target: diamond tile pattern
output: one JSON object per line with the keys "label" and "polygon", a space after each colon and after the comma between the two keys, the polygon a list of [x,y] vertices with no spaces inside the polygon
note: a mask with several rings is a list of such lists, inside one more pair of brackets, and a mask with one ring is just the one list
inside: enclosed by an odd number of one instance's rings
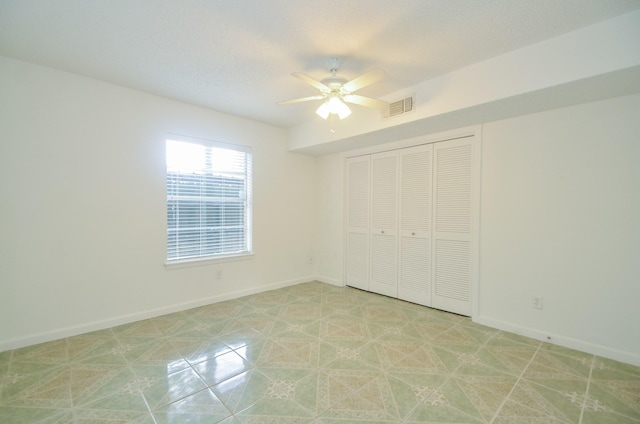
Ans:
{"label": "diamond tile pattern", "polygon": [[258,423],[496,423],[640,423],[640,368],[474,324],[467,318],[350,288],[310,282],[43,344],[0,353],[0,423],[21,423],[220,423],[227,424]]}

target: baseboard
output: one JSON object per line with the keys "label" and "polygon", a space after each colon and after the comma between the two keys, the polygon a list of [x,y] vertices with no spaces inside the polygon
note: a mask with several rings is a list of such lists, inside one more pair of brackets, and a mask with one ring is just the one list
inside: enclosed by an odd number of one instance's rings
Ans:
{"label": "baseboard", "polygon": [[317,281],[324,283],[330,284],[336,286],[342,287],[345,285],[337,279],[324,276],[316,276],[314,279]]}
{"label": "baseboard", "polygon": [[52,341],[108,328],[185,310],[197,307],[267,291],[290,286],[310,281],[319,280],[315,275],[301,278],[283,281],[252,288],[232,292],[188,302],[184,302],[163,307],[92,322],[50,331],[38,333],[27,336],[4,341],[0,341],[0,352]]}
{"label": "baseboard", "polygon": [[505,331],[521,335],[542,341],[606,358],[638,366],[640,366],[640,355],[631,352],[623,351],[605,346],[591,343],[584,341],[560,335],[547,333],[536,329],[516,325],[507,322],[480,316],[482,317],[474,317],[473,321],[479,324]]}

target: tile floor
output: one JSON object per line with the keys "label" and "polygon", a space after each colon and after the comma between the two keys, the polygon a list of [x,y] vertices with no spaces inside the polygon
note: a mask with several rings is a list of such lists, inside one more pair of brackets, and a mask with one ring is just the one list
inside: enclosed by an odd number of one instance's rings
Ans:
{"label": "tile floor", "polygon": [[26,348],[0,353],[0,423],[11,423],[284,423],[640,423],[640,368],[480,326],[463,317],[353,289],[311,282]]}

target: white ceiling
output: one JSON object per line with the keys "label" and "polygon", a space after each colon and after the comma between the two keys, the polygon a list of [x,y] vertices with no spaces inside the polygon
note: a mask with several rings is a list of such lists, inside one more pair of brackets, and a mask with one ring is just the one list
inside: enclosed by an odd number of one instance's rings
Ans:
{"label": "white ceiling", "polygon": [[276,106],[277,101],[316,94],[313,88],[290,76],[292,72],[304,72],[318,79],[328,76],[327,63],[332,56],[342,58],[340,74],[350,79],[374,67],[384,69],[388,78],[359,91],[362,95],[380,97],[471,64],[640,8],[640,0],[224,0],[0,0],[0,55],[11,57],[64,70],[166,97],[284,127],[290,127],[311,119],[317,103]]}

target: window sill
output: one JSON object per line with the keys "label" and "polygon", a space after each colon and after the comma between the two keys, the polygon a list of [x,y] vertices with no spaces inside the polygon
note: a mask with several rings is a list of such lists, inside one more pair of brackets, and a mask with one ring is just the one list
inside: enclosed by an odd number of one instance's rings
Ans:
{"label": "window sill", "polygon": [[190,259],[165,262],[165,269],[170,270],[193,267],[214,265],[222,263],[249,260],[253,258],[254,254],[252,253],[247,253],[243,254],[215,257]]}

